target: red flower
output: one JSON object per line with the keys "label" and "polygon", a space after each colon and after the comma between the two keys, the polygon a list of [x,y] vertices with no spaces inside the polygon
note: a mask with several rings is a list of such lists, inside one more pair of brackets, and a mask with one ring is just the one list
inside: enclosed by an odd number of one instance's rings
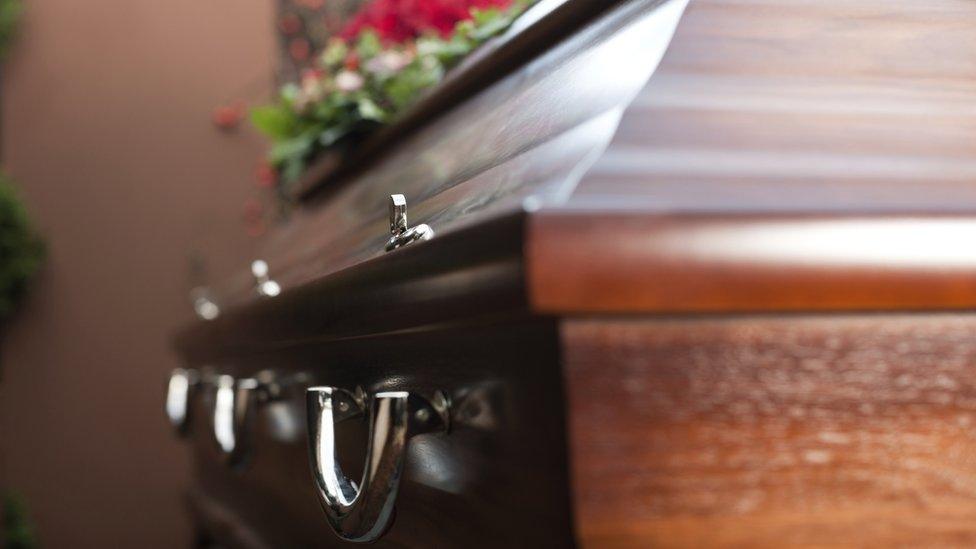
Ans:
{"label": "red flower", "polygon": [[275,169],[266,160],[262,159],[257,166],[255,170],[255,175],[259,188],[273,188],[277,183],[278,175]]}
{"label": "red flower", "polygon": [[304,38],[295,38],[289,44],[289,55],[296,61],[304,61],[308,59],[311,51],[311,44]]}
{"label": "red flower", "polygon": [[278,21],[279,29],[286,35],[294,35],[300,32],[302,28],[302,19],[293,13],[289,13],[282,16]]}
{"label": "red flower", "polygon": [[445,37],[450,34],[457,22],[469,19],[471,9],[504,8],[511,4],[511,0],[373,0],[358,11],[339,33],[346,40],[353,39],[367,28],[374,29],[383,41],[400,43],[418,36],[426,32],[436,32]]}
{"label": "red flower", "polygon": [[246,105],[244,102],[239,100],[229,104],[220,105],[213,109],[211,116],[212,121],[215,126],[222,130],[230,131],[237,128],[245,115]]}

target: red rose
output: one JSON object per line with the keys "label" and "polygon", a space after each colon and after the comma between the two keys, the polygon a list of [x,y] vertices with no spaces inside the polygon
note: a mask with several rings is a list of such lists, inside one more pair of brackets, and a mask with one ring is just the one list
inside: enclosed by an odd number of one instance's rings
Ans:
{"label": "red rose", "polygon": [[436,32],[443,36],[448,36],[458,22],[470,18],[471,9],[504,8],[511,4],[511,0],[373,0],[359,10],[340,32],[340,36],[346,39],[353,39],[365,29],[370,28],[376,31],[383,41],[400,43],[431,31]]}

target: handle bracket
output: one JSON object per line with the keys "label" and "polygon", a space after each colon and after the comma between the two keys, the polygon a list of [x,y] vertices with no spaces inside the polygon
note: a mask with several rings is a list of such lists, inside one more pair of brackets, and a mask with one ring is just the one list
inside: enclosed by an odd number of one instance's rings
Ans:
{"label": "handle bracket", "polygon": [[422,396],[404,391],[383,392],[373,395],[368,406],[369,435],[363,476],[357,484],[345,476],[338,463],[334,423],[355,415],[362,410],[362,404],[348,391],[328,386],[308,388],[307,393],[309,448],[309,456],[317,494],[331,526],[341,539],[356,542],[370,542],[380,538],[390,525],[405,461],[407,442],[414,436],[424,433],[446,431],[448,411],[446,398],[440,392],[438,407]]}

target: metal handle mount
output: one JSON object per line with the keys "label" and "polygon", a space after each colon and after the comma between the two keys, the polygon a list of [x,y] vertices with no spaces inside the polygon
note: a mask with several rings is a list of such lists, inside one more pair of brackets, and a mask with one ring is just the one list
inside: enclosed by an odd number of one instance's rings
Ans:
{"label": "metal handle mount", "polygon": [[249,447],[249,424],[258,404],[265,404],[284,398],[286,390],[290,387],[303,382],[305,376],[276,377],[272,372],[262,372],[253,377],[236,379],[229,375],[219,375],[212,381],[215,390],[213,414],[213,435],[225,463],[230,466],[240,466],[244,464]]}
{"label": "metal handle mount", "polygon": [[172,426],[178,434],[185,435],[189,429],[193,399],[200,383],[200,374],[194,369],[176,368],[170,374],[167,388],[165,408],[167,416]]}
{"label": "metal handle mount", "polygon": [[338,463],[334,423],[364,413],[364,400],[347,391],[333,387],[311,387],[307,391],[309,454],[316,491],[329,523],[341,539],[357,542],[371,542],[382,536],[390,524],[404,466],[407,443],[415,435],[446,430],[448,426],[448,406],[446,397],[438,391],[431,400],[413,393],[402,391],[376,393],[370,400],[368,407],[369,435],[363,476],[358,485],[344,475]]}
{"label": "metal handle mount", "polygon": [[388,252],[417,241],[423,241],[431,239],[435,234],[428,224],[420,224],[413,227],[408,227],[407,216],[407,204],[403,194],[390,195],[389,206],[390,229],[391,235],[384,249]]}

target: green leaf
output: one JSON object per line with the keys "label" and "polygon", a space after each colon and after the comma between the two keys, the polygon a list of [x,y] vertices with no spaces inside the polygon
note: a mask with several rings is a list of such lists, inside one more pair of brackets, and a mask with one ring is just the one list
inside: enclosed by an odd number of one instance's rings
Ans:
{"label": "green leaf", "polygon": [[279,94],[280,100],[283,105],[289,107],[293,105],[296,98],[300,92],[300,87],[295,83],[286,83],[281,88]]}
{"label": "green leaf", "polygon": [[295,137],[275,142],[269,153],[269,159],[271,163],[278,166],[286,164],[295,159],[304,159],[311,151],[317,132],[306,131]]}
{"label": "green leaf", "polygon": [[320,58],[321,62],[325,65],[325,68],[335,68],[341,65],[347,57],[349,48],[345,42],[339,38],[334,40],[331,40]]}
{"label": "green leaf", "polygon": [[359,35],[356,48],[357,53],[362,61],[373,57],[379,53],[382,49],[382,44],[378,35],[373,29],[366,29]]}
{"label": "green leaf", "polygon": [[296,182],[301,176],[305,168],[305,162],[303,158],[299,157],[294,157],[286,160],[281,167],[280,173],[283,183],[290,185]]}
{"label": "green leaf", "polygon": [[425,89],[436,83],[442,78],[444,71],[443,66],[434,58],[430,57],[424,62],[412,64],[386,83],[385,90],[388,98],[395,108],[402,109],[408,105]]}
{"label": "green leaf", "polygon": [[474,44],[461,35],[456,35],[450,40],[444,40],[437,37],[428,37],[418,40],[417,45],[418,57],[431,56],[435,57],[444,64],[453,64],[454,60],[458,59],[468,54],[473,48]]}
{"label": "green leaf", "polygon": [[482,42],[504,31],[511,23],[513,18],[507,15],[508,12],[503,12],[497,9],[479,10],[475,9],[471,11],[473,19],[474,26],[469,35],[474,41]]}
{"label": "green leaf", "polygon": [[372,120],[381,122],[387,120],[387,113],[380,108],[375,102],[368,97],[364,97],[359,98],[357,105],[358,107],[358,112],[361,117],[366,120]]}
{"label": "green leaf", "polygon": [[269,105],[252,109],[251,114],[251,121],[253,125],[266,135],[275,140],[285,139],[293,136],[299,124],[299,120],[296,114],[289,108],[283,105]]}
{"label": "green leaf", "polygon": [[34,231],[26,210],[17,195],[8,177],[0,173],[0,325],[26,294],[29,282],[41,265],[45,252],[45,246]]}

